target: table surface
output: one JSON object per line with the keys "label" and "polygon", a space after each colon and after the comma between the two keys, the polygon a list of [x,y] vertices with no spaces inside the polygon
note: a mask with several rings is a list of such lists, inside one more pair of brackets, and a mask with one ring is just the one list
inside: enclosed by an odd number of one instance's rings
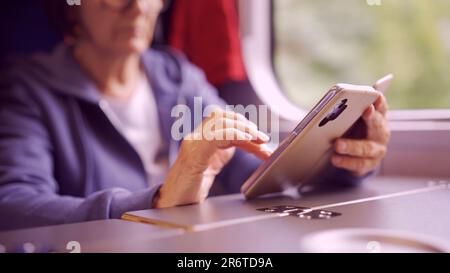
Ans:
{"label": "table surface", "polygon": [[[151,215],[183,215],[183,219],[191,224],[201,224],[204,228],[200,231],[190,232],[177,228],[160,227],[148,224],[117,220],[109,220],[20,230],[0,233],[0,243],[8,251],[18,251],[17,247],[26,242],[32,243],[38,251],[68,252],[68,241],[79,241],[82,252],[293,252],[306,251],[302,246],[302,240],[319,231],[349,228],[373,228],[398,231],[436,238],[443,243],[450,242],[450,187],[431,188],[427,179],[423,178],[389,177],[378,177],[370,180],[358,187],[344,190],[311,193],[303,195],[299,198],[274,197],[246,202],[241,195],[233,195],[211,198],[199,205],[175,208],[165,211],[150,210],[145,212]],[[255,215],[262,215],[255,209],[268,204],[275,205],[293,205],[309,207],[319,207],[332,204],[326,209],[343,214],[326,220],[307,220],[292,216],[276,217],[256,220],[252,220]],[[233,210],[233,214],[222,213],[227,221],[231,217],[251,220],[224,225],[209,225],[205,221],[205,208],[216,208],[221,207]],[[216,219],[219,223],[224,219]],[[420,192],[414,191],[421,188]]]}
{"label": "table surface", "polygon": [[0,245],[8,252],[26,252],[28,251],[24,244],[31,244],[35,248],[33,252],[70,252],[74,250],[71,242],[79,243],[82,252],[108,252],[121,251],[123,245],[130,245],[139,244],[141,240],[148,241],[169,236],[176,236],[184,233],[182,229],[165,228],[157,227],[152,225],[137,223],[115,219],[104,220],[62,225],[50,226],[10,231],[0,233]]}
{"label": "table surface", "polygon": [[328,205],[341,202],[373,197],[421,188],[428,187],[428,181],[423,179],[401,178],[379,178],[367,182],[358,187],[329,191],[324,191],[304,193],[301,197],[295,196],[273,196],[255,199],[248,201],[241,194],[229,195],[209,199],[202,204],[157,210],[157,209],[129,212],[126,215],[128,219],[153,223],[161,223],[184,228],[187,230],[195,231],[209,229],[215,226],[219,226],[239,222],[244,222],[254,218],[258,218],[265,213],[257,211],[258,208],[279,205],[294,205],[306,207],[314,207]]}

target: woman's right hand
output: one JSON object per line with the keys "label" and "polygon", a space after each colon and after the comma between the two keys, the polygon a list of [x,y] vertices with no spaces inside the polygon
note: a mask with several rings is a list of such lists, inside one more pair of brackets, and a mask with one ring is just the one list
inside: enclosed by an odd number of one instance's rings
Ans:
{"label": "woman's right hand", "polygon": [[190,134],[185,137],[181,145],[177,159],[169,171],[166,179],[154,201],[155,208],[163,208],[202,202],[206,199],[216,176],[229,161],[233,156],[236,147],[240,148],[257,156],[262,159],[266,159],[271,155],[272,151],[268,148],[266,144],[270,139],[267,135],[259,131],[256,125],[248,120],[242,115],[233,112],[216,109],[209,118],[207,118]]}

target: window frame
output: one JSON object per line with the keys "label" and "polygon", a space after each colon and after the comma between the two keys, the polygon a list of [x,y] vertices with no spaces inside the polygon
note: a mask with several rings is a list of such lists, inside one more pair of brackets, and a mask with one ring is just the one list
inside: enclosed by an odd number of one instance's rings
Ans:
{"label": "window frame", "polygon": [[[399,110],[389,110],[388,118],[392,135],[387,154],[380,172],[385,175],[406,175],[430,177],[450,177],[450,170],[447,166],[447,162],[450,162],[450,140],[447,144],[444,139],[450,139],[450,109],[403,109]],[[293,129],[300,119],[307,113],[307,109],[303,109],[289,100],[283,91],[280,83],[277,78],[273,60],[274,52],[273,0],[239,0],[238,4],[241,33],[242,53],[249,80],[261,102],[268,105],[270,109],[280,117],[280,139]],[[436,144],[431,139],[440,139],[439,154],[436,156]],[[433,158],[437,160],[431,165],[427,163]],[[405,136],[413,140],[404,142]],[[416,151],[413,155],[409,151]]]}

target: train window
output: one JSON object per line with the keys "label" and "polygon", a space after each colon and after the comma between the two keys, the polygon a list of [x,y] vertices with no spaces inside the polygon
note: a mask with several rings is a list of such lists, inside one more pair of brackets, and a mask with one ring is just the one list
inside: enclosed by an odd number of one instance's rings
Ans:
{"label": "train window", "polygon": [[450,0],[412,1],[378,0],[316,1],[300,0],[272,1],[273,35],[273,58],[274,70],[286,96],[299,106],[310,109],[329,86],[337,81],[366,84],[372,82],[387,73],[394,73],[396,78],[387,94],[391,109],[411,109],[450,108]]}

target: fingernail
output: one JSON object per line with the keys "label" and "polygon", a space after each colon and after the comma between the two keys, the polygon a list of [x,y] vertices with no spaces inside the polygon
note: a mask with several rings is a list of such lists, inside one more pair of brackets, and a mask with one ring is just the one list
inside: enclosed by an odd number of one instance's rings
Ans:
{"label": "fingernail", "polygon": [[244,133],[245,140],[248,141],[252,140],[253,139],[252,135],[246,133],[245,135]]}
{"label": "fingernail", "polygon": [[266,142],[270,140],[270,137],[264,133],[259,131],[258,134],[258,138],[259,138],[264,141]]}
{"label": "fingernail", "polygon": [[345,142],[341,141],[338,143],[338,148],[340,152],[345,152],[347,149],[347,144]]}
{"label": "fingernail", "polygon": [[258,126],[254,123],[250,121],[248,121],[249,126],[250,126],[255,129],[258,130]]}

